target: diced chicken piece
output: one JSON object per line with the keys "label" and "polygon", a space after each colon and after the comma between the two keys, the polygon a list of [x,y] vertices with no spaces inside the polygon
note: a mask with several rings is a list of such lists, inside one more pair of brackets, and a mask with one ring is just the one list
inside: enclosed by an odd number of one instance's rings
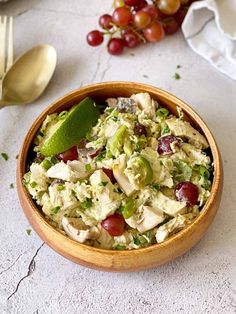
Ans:
{"label": "diced chicken piece", "polygon": [[151,97],[148,93],[137,93],[139,94],[132,95],[131,98],[139,105],[140,109],[142,109],[146,114],[149,118],[155,118],[157,106],[157,104]]}
{"label": "diced chicken piece", "polygon": [[75,208],[79,203],[78,201],[72,192],[74,185],[73,183],[66,182],[64,190],[58,191],[57,186],[56,184],[49,186],[49,194],[51,203],[53,206],[51,207],[55,207],[60,206],[60,208],[63,210]]}
{"label": "diced chicken piece", "polygon": [[109,98],[107,99],[106,100],[106,101],[109,107],[114,108],[116,107],[117,103],[117,99],[115,98]]}
{"label": "diced chicken piece", "polygon": [[122,97],[118,97],[117,106],[117,110],[123,113],[129,113],[134,114],[136,111],[137,105],[133,99],[132,98]]}
{"label": "diced chicken piece", "polygon": [[158,228],[156,234],[156,239],[157,243],[160,243],[167,239],[170,234],[171,233],[176,232],[184,228],[190,220],[191,221],[194,217],[194,215],[189,216],[189,214],[187,214],[186,217],[183,215],[179,215]]}
{"label": "diced chicken piece", "polygon": [[114,237],[114,241],[119,244],[121,244],[128,245],[131,241],[132,243],[133,238],[131,233],[127,231],[126,231],[120,236],[116,236]]}
{"label": "diced chicken piece", "polygon": [[63,217],[62,220],[62,226],[67,235],[72,239],[78,242],[83,243],[87,240],[92,239],[90,240],[94,240],[98,238],[100,233],[97,227],[93,226],[94,227],[90,227],[86,226],[84,222],[79,218],[73,218]]}
{"label": "diced chicken piece", "polygon": [[163,164],[159,158],[159,156],[158,152],[149,147],[146,147],[141,153],[149,162],[153,171],[153,182],[158,183],[163,186],[166,186],[170,188],[173,186],[173,180],[168,170]]}
{"label": "diced chicken piece", "polygon": [[156,209],[158,209],[173,217],[177,216],[178,214],[182,214],[186,212],[186,208],[187,204],[185,201],[181,202],[179,201],[173,200],[163,194],[164,193],[158,192],[157,196],[151,201],[151,206],[155,208]]}
{"label": "diced chicken piece", "polygon": [[157,151],[158,146],[158,142],[156,138],[152,137],[149,137],[148,140],[148,144],[153,150]]}
{"label": "diced chicken piece", "polygon": [[48,180],[46,176],[46,172],[44,168],[39,164],[35,163],[33,163],[30,167],[30,173],[31,171],[30,178],[30,183],[35,182],[37,187],[36,190],[39,191],[46,191],[47,189],[47,182]]}
{"label": "diced chicken piece", "polygon": [[209,145],[205,137],[192,127],[189,122],[178,119],[174,117],[171,118],[166,120],[165,121],[172,133],[176,136],[184,137],[188,139],[190,143],[200,148],[205,149],[209,147]]}
{"label": "diced chicken piece", "polygon": [[85,164],[83,162],[76,160],[72,161],[68,161],[67,164],[63,162],[58,163],[51,167],[46,173],[47,177],[61,179],[67,181],[74,182],[80,179],[86,178],[90,173],[91,172],[86,171]]}
{"label": "diced chicken piece", "polygon": [[209,165],[210,163],[210,157],[201,152],[201,151],[202,150],[198,149],[190,144],[186,143],[183,143],[181,146],[181,147],[187,156],[190,160],[191,164],[204,165]]}
{"label": "diced chicken piece", "polygon": [[104,127],[99,133],[99,135],[103,135],[107,138],[111,138],[116,132],[120,126],[120,124],[119,123],[115,123],[112,119],[108,119],[104,125]]}
{"label": "diced chicken piece", "polygon": [[159,210],[149,206],[145,206],[143,205],[138,208],[137,213],[128,219],[126,219],[126,223],[131,227],[136,229],[140,232],[143,233],[149,230],[150,230],[159,224],[163,221],[164,221],[164,213]]}
{"label": "diced chicken piece", "polygon": [[114,165],[113,168],[113,172],[114,176],[118,183],[124,191],[127,196],[133,195],[131,194],[135,192],[135,188],[136,187],[132,186],[127,177],[124,173],[125,167],[126,169],[126,164],[127,158],[125,154],[120,155],[118,162],[120,163]]}
{"label": "diced chicken piece", "polygon": [[88,214],[92,217],[99,222],[105,219],[108,215],[114,214],[115,210],[119,207],[121,202],[121,198],[118,193],[114,192],[115,186],[111,182],[108,176],[101,170],[97,170],[90,176],[90,182],[92,186],[93,200],[93,206],[89,210]]}
{"label": "diced chicken piece", "polygon": [[109,234],[104,228],[103,229],[99,223],[98,228],[100,233],[98,238],[96,239],[95,244],[96,247],[100,247],[106,249],[111,249],[113,247],[114,241],[113,237],[109,235]]}

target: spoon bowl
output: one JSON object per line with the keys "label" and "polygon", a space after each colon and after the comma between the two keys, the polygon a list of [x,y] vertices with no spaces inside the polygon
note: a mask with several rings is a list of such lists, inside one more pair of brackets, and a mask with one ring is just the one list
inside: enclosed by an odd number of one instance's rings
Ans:
{"label": "spoon bowl", "polygon": [[54,72],[56,65],[57,60],[57,56],[55,48],[49,45],[43,44],[45,45],[40,45],[33,48],[28,51],[21,56],[17,60],[9,70],[4,77],[2,83],[2,98],[0,101],[0,108],[8,105],[24,104],[31,103],[40,96],[47,86]]}

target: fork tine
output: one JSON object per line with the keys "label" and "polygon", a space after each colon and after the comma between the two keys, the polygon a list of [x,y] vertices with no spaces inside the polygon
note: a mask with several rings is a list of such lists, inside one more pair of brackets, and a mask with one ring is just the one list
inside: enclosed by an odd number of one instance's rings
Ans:
{"label": "fork tine", "polygon": [[13,20],[12,15],[10,18],[9,16],[8,29],[8,47],[7,52],[8,50],[7,59],[6,72],[12,66],[13,62],[14,53],[13,50],[14,50],[13,43]]}
{"label": "fork tine", "polygon": [[0,77],[2,78],[4,74],[5,70],[5,58],[6,40],[6,26],[7,18],[6,16],[2,16],[0,22]]}

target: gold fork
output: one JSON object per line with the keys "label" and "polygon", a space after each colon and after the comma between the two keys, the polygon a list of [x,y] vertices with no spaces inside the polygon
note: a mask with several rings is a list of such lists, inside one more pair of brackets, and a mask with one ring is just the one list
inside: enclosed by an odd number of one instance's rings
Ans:
{"label": "gold fork", "polygon": [[12,65],[13,63],[13,17],[1,16],[0,17],[0,83],[3,78],[4,75]]}

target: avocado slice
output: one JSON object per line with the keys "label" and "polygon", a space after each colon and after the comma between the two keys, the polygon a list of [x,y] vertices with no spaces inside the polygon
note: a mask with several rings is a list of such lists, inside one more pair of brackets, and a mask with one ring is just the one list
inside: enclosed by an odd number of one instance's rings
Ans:
{"label": "avocado slice", "polygon": [[40,145],[39,150],[44,156],[52,156],[65,151],[69,149],[80,141],[80,139],[84,138],[87,132],[96,124],[100,114],[98,107],[94,101],[94,100],[87,96],[86,98],[76,105],[72,107],[66,115],[64,119],[60,120],[54,125],[52,130],[49,129],[45,135],[44,139]]}

